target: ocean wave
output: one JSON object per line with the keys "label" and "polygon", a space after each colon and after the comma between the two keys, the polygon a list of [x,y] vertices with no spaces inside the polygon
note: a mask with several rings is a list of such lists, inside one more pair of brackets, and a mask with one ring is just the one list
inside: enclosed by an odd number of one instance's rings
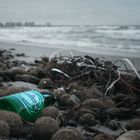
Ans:
{"label": "ocean wave", "polygon": [[68,48],[72,47],[81,50],[79,49],[85,50],[100,49],[104,49],[109,50],[109,49],[113,50],[130,51],[134,52],[136,51],[140,51],[140,46],[137,44],[140,44],[140,26],[67,26],[69,27],[65,26],[60,27],[59,26],[55,27],[30,27],[10,28],[1,28],[0,31],[0,39],[5,40],[21,42],[26,42],[44,45],[52,45],[61,46],[64,48]]}

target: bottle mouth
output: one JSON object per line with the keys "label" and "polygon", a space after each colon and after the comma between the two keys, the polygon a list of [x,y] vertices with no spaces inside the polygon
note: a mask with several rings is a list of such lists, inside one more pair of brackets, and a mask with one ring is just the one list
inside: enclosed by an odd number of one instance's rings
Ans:
{"label": "bottle mouth", "polygon": [[57,100],[57,98],[51,93],[45,93],[47,94],[43,94],[44,98],[46,98],[46,102],[50,105],[54,104]]}

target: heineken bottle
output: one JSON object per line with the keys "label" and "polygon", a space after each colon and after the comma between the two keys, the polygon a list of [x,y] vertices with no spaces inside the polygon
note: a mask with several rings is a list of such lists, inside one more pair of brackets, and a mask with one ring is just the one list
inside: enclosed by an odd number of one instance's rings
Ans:
{"label": "heineken bottle", "polygon": [[48,106],[54,104],[55,100],[55,98],[52,93],[51,93],[47,91],[46,92],[42,94],[42,93],[36,90],[32,90],[24,92],[13,94],[14,95],[5,96],[0,98],[0,110],[5,110],[12,111],[17,113],[21,116],[23,120],[28,121],[32,121],[36,119],[40,116],[43,109]]}

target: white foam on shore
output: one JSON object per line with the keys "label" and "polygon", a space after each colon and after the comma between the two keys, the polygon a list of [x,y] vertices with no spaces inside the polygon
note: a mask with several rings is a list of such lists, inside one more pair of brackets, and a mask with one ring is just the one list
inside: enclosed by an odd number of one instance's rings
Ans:
{"label": "white foam on shore", "polygon": [[137,53],[137,51],[140,51],[140,30],[137,30],[129,27],[128,29],[123,27],[124,28],[117,26],[66,26],[58,27],[60,26],[56,27],[28,27],[8,28],[1,28],[0,31],[0,40],[18,42],[30,45],[34,45],[42,47],[46,47],[51,46],[52,48],[69,49],[74,49],[80,51],[78,50],[85,52],[96,52],[99,50],[105,50],[105,53],[106,52],[110,51],[112,54],[112,51],[126,52]]}
{"label": "white foam on shore", "polygon": [[33,43],[24,42],[20,42],[10,41],[0,40],[0,48],[7,49],[14,48],[20,52],[22,52],[23,51],[26,55],[26,53],[30,56],[40,56],[45,55],[49,56],[56,52],[60,52],[62,54],[71,51],[75,54],[85,54],[87,53],[93,55],[91,54],[102,55],[117,56],[132,57],[139,58],[140,56],[139,57],[139,52],[137,52],[133,53],[128,51],[127,54],[125,50],[123,52],[123,49],[119,50],[112,50],[100,48],[98,49],[92,49],[94,48],[88,49],[84,48],[84,50],[75,48],[69,48],[67,49],[62,46],[44,45],[40,45]]}

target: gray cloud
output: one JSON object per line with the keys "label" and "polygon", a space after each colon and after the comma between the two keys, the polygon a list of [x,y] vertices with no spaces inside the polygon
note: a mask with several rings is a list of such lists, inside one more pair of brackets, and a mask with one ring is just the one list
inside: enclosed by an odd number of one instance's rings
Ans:
{"label": "gray cloud", "polygon": [[140,24],[140,17],[139,19],[140,11],[140,1],[138,0],[0,0],[0,20],[3,21],[7,21],[11,20],[16,21],[24,21],[28,20],[33,21],[40,23],[44,23],[48,21],[52,22],[54,24]]}

